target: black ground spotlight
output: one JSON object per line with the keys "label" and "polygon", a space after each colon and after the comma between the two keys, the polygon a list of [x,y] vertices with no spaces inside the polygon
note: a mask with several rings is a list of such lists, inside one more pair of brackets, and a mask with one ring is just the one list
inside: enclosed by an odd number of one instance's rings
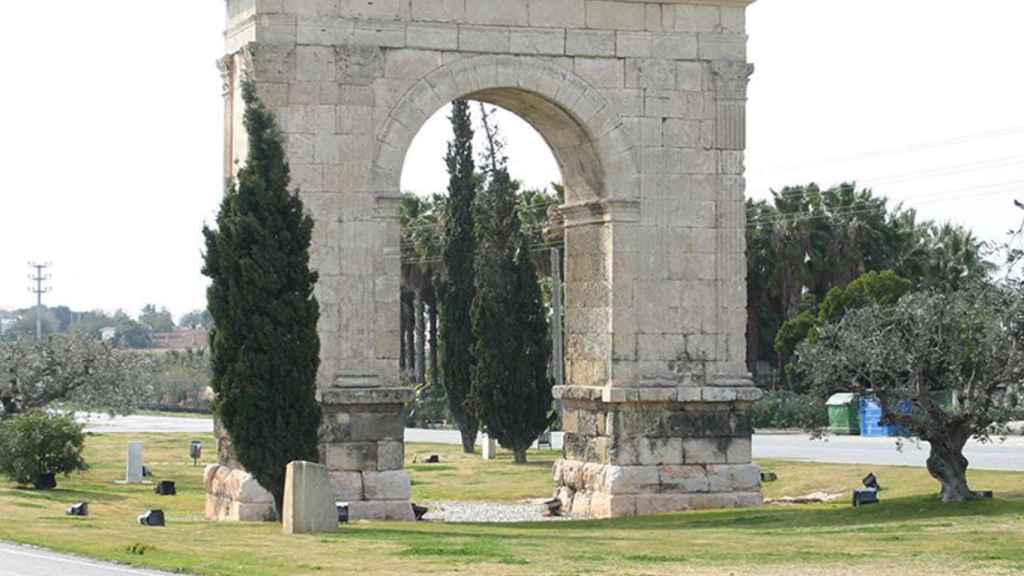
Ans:
{"label": "black ground spotlight", "polygon": [[877,491],[870,488],[865,488],[863,489],[855,489],[853,492],[853,506],[856,508],[865,505],[879,503]]}
{"label": "black ground spotlight", "polygon": [[154,487],[154,493],[158,495],[165,496],[176,495],[176,486],[174,481],[164,480],[160,480]]}
{"label": "black ground spotlight", "polygon": [[198,440],[192,440],[190,444],[190,448],[189,453],[194,462],[194,466],[198,466],[198,461],[202,455],[202,442]]}
{"label": "black ground spotlight", "polygon": [[151,510],[148,510],[138,517],[139,524],[143,526],[150,526],[154,527],[161,526],[165,526],[165,519],[163,511],[159,509],[155,509]]}

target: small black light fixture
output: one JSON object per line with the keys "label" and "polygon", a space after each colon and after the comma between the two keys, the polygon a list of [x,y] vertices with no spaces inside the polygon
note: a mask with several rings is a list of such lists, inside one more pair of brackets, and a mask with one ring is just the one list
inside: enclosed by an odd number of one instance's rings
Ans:
{"label": "small black light fixture", "polygon": [[164,480],[160,480],[154,487],[154,493],[161,496],[169,496],[176,495],[176,486],[174,481]]}
{"label": "small black light fixture", "polygon": [[88,516],[88,502],[81,502],[71,505],[66,511],[66,515],[71,516],[76,516],[83,517]]}
{"label": "small black light fixture", "polygon": [[194,467],[198,465],[198,461],[202,456],[202,442],[198,440],[192,440],[190,443],[190,448],[189,453],[194,462]]}
{"label": "small black light fixture", "polygon": [[148,510],[138,517],[138,523],[143,526],[148,526],[152,527],[165,526],[165,517],[163,511],[159,509]]}
{"label": "small black light fixture", "polygon": [[428,513],[429,509],[427,507],[418,505],[414,503],[412,507],[414,515],[416,521],[422,521],[424,516]]}
{"label": "small black light fixture", "polygon": [[544,502],[546,509],[546,516],[556,517],[561,516],[562,512],[562,501],[556,498],[555,499],[551,499]]}
{"label": "small black light fixture", "polygon": [[876,477],[873,472],[863,478],[862,482],[865,487],[877,491],[881,491],[882,489],[878,482]]}
{"label": "small black light fixture", "polygon": [[879,503],[878,494],[876,490],[869,488],[862,489],[855,489],[853,492],[853,507],[857,508],[866,505]]}
{"label": "small black light fixture", "polygon": [[338,523],[349,523],[349,504],[346,502],[336,502],[336,507],[338,519]]}

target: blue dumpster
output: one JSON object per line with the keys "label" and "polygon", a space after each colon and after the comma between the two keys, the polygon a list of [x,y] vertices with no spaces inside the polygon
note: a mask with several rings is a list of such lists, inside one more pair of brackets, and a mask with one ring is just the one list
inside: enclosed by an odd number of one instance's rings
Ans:
{"label": "blue dumpster", "polygon": [[[860,423],[860,436],[865,437],[906,437],[910,435],[904,426],[897,425],[890,425],[886,426],[879,423],[882,416],[882,407],[876,398],[867,396],[860,399],[859,419]],[[912,406],[909,401],[902,401],[899,406],[900,411],[905,414],[910,413]]]}

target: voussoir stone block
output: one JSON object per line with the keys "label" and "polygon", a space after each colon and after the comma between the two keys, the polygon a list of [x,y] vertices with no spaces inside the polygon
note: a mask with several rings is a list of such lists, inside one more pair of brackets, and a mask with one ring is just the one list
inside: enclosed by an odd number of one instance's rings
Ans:
{"label": "voussoir stone block", "polygon": [[338,520],[334,487],[329,476],[327,467],[314,463],[302,461],[297,461],[287,464],[286,474],[282,516],[283,523],[282,528],[285,534],[336,532],[338,527]]}

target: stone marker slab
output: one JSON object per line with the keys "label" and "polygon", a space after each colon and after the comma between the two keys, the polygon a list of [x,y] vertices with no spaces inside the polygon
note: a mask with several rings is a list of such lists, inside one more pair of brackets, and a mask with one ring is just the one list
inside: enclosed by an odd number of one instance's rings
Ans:
{"label": "stone marker slab", "polygon": [[338,528],[338,516],[335,501],[334,489],[329,476],[327,467],[314,463],[302,461],[295,461],[287,464],[283,508],[283,533],[288,534],[336,532]]}
{"label": "stone marker slab", "polygon": [[143,444],[140,442],[130,442],[128,445],[126,470],[125,483],[134,484],[142,483],[143,479]]}
{"label": "stone marker slab", "polygon": [[495,439],[486,434],[482,435],[482,456],[484,460],[492,460],[496,457],[497,449],[497,443]]}

